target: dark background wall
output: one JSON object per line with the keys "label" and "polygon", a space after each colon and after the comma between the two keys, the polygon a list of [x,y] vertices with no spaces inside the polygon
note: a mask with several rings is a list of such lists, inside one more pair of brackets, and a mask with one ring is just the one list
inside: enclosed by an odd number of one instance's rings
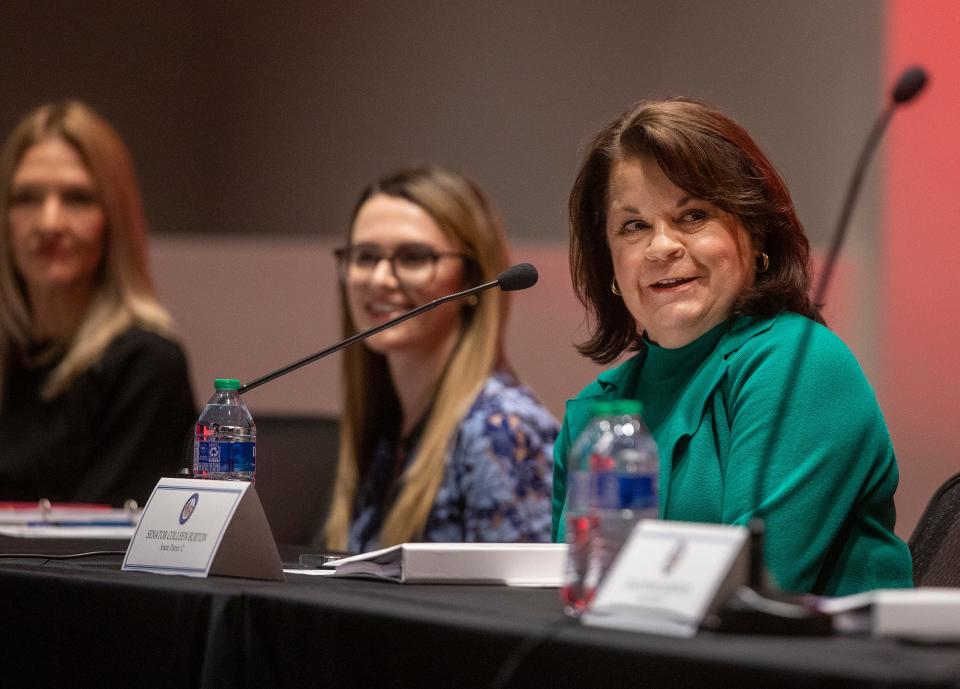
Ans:
{"label": "dark background wall", "polygon": [[[154,264],[161,293],[178,320],[194,369],[198,403],[207,397],[211,377],[229,373],[248,379],[316,349],[337,337],[337,305],[329,249],[338,243],[356,194],[371,179],[400,164],[433,160],[459,168],[478,180],[502,212],[518,258],[540,266],[541,285],[517,297],[508,342],[514,363],[555,412],[597,372],[570,347],[583,336],[582,311],[572,296],[565,264],[565,203],[584,139],[636,99],[658,95],[689,95],[713,101],[745,124],[785,175],[816,250],[824,249],[855,157],[897,71],[910,62],[930,59],[937,67],[929,97],[893,120],[892,133],[897,153],[888,165],[881,157],[870,174],[826,310],[831,325],[849,343],[880,392],[901,461],[900,533],[908,534],[934,484],[958,468],[956,366],[957,316],[950,191],[955,185],[958,150],[955,46],[960,27],[956,4],[946,0],[668,1],[369,2],[203,3],[62,3],[9,0],[0,5],[0,129],[7,131],[23,113],[43,101],[71,96],[87,100],[112,120],[131,146],[140,174],[154,239]],[[253,413],[337,413],[339,405],[337,366],[329,362],[251,393]],[[939,183],[936,200],[924,195]]]}
{"label": "dark background wall", "polygon": [[[558,290],[540,298],[575,313],[557,315],[582,324],[582,312],[572,300],[562,256],[566,234],[565,201],[585,139],[639,97],[686,94],[714,102],[742,121],[776,162],[792,188],[800,215],[816,245],[821,245],[838,212],[842,190],[864,133],[881,102],[884,3],[871,0],[793,2],[746,0],[466,2],[257,2],[138,4],[96,2],[79,5],[13,0],[0,5],[0,124],[5,130],[38,102],[68,96],[84,98],[110,118],[129,142],[140,170],[149,219],[161,250],[175,235],[214,249],[223,260],[201,266],[202,271],[241,265],[230,258],[241,239],[267,242],[252,253],[274,250],[294,238],[338,243],[358,190],[385,171],[410,162],[437,161],[460,169],[477,179],[500,209],[518,253],[559,272],[540,287]],[[876,176],[871,176],[852,229],[850,245],[827,313],[872,375],[878,363],[876,301],[866,279],[878,271]],[[218,309],[257,320],[278,300],[305,321],[333,315],[302,296],[327,288],[332,261],[317,254],[317,278],[299,285],[283,274],[256,276],[266,281],[251,303],[221,292],[215,298],[189,299],[209,288],[183,272],[182,262],[166,251],[168,263],[157,265],[159,282],[178,319],[186,326]],[[582,335],[566,325],[554,333],[564,352],[539,353],[533,365],[570,356],[577,372],[562,389],[546,376],[532,375],[559,414],[563,399],[594,373],[569,348]],[[183,330],[202,382],[213,376],[203,357],[222,352],[214,342],[194,339],[193,328]],[[237,275],[247,286],[267,261],[239,266]],[[262,365],[236,363],[236,370],[261,370]],[[289,359],[285,349],[261,361]],[[524,241],[540,243],[528,252]]]}
{"label": "dark background wall", "polygon": [[90,102],[116,123],[134,151],[144,186],[150,220],[157,233],[339,234],[358,188],[388,168],[411,161],[436,160],[464,169],[478,179],[500,206],[514,237],[564,238],[564,203],[583,139],[638,97],[688,94],[715,102],[742,120],[774,157],[791,184],[812,236],[821,237],[836,213],[841,186],[879,96],[883,4],[874,0],[787,2],[701,0],[589,2],[537,0],[482,3],[426,1],[414,2],[161,3],[61,3],[9,0],[0,7],[0,124],[7,130],[24,111],[45,100],[75,95]]}

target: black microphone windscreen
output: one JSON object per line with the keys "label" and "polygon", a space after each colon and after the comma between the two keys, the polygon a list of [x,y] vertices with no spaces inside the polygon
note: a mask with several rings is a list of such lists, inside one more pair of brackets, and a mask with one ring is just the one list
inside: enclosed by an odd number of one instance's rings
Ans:
{"label": "black microphone windscreen", "polygon": [[908,69],[902,74],[895,85],[892,95],[894,103],[899,104],[905,103],[913,98],[923,89],[927,82],[927,73],[922,67],[916,66]]}
{"label": "black microphone windscreen", "polygon": [[538,273],[536,268],[530,263],[521,263],[510,267],[502,273],[497,280],[502,291],[513,291],[526,289],[535,285],[538,279]]}

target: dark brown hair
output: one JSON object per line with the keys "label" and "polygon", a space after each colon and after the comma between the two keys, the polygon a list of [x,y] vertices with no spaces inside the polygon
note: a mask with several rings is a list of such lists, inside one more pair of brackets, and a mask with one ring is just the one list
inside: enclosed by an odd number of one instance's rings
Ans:
{"label": "dark brown hair", "polygon": [[756,275],[754,285],[737,297],[732,315],[772,315],[781,311],[793,311],[821,322],[819,311],[809,298],[811,268],[808,242],[785,183],[775,168],[741,126],[705,103],[679,98],[639,102],[600,131],[590,142],[569,198],[570,228],[570,271],[576,294],[592,316],[592,337],[577,347],[581,353],[604,365],[627,351],[641,348],[636,322],[621,298],[610,292],[614,273],[606,233],[609,179],[612,166],[622,160],[647,155],[654,158],[670,181],[688,194],[711,203],[739,219],[749,235],[754,248],[769,255],[769,269]]}

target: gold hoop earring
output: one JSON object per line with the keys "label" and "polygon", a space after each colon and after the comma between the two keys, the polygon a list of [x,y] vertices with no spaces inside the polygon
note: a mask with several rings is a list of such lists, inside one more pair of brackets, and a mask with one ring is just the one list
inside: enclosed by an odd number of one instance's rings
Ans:
{"label": "gold hoop earring", "polygon": [[612,293],[618,296],[622,296],[617,284],[615,275],[612,280],[610,289]]}
{"label": "gold hoop earring", "polygon": [[760,258],[760,265],[757,269],[757,273],[765,273],[768,269],[770,264],[770,260],[768,255],[764,252],[760,252],[758,258]]}

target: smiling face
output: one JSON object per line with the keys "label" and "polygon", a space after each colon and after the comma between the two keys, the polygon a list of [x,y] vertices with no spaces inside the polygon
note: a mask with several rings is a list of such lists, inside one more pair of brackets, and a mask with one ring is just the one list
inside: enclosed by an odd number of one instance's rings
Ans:
{"label": "smiling face", "polygon": [[105,215],[94,180],[77,150],[61,138],[47,138],[33,145],[24,153],[12,178],[7,222],[15,267],[32,295],[62,289],[90,289],[103,254],[105,223]]}
{"label": "smiling face", "polygon": [[[460,250],[423,208],[407,200],[378,193],[369,199],[358,210],[352,229],[350,243],[366,265],[361,279],[352,279],[348,270],[345,283],[349,312],[354,327],[360,331],[379,325],[411,309],[445,295],[465,288],[463,259],[455,255]],[[438,307],[368,338],[364,343],[373,351],[387,355],[403,353],[428,358],[445,349],[460,330],[462,304],[454,302]],[[370,260],[371,256],[389,257],[397,254],[398,248],[410,267],[412,259],[426,251],[439,254],[435,266],[425,282],[418,278],[416,285],[399,282],[388,260]]]}
{"label": "smiling face", "polygon": [[606,232],[616,278],[625,305],[650,340],[666,348],[679,348],[693,341],[728,318],[738,295],[754,282],[754,257],[749,236],[739,220],[710,203],[692,197],[669,180],[651,156],[623,159],[612,166],[610,174]]}

